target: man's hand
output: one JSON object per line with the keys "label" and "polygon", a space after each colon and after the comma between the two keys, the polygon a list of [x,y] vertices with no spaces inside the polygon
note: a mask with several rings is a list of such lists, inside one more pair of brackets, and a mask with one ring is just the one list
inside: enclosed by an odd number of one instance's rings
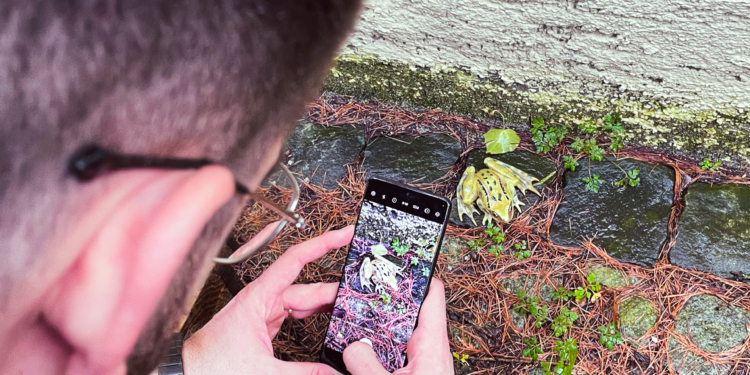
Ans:
{"label": "man's hand", "polygon": [[[408,365],[394,372],[393,375],[444,375],[453,374],[453,363],[447,334],[446,319],[445,293],[443,283],[433,277],[429,292],[422,306],[418,320],[418,325],[407,345]],[[379,362],[372,348],[364,342],[354,342],[345,349],[343,358],[348,370],[354,375],[390,375]]]}
{"label": "man's hand", "polygon": [[354,228],[350,226],[343,229],[329,232],[298,245],[292,246],[257,279],[246,287],[206,325],[185,342],[183,349],[185,375],[212,374],[298,374],[333,375],[338,373],[328,366],[320,363],[285,362],[275,358],[273,354],[272,341],[291,308],[293,318],[300,319],[319,312],[330,311],[337,292],[338,283],[297,284],[292,285],[304,265],[322,256],[330,250],[350,244]]}

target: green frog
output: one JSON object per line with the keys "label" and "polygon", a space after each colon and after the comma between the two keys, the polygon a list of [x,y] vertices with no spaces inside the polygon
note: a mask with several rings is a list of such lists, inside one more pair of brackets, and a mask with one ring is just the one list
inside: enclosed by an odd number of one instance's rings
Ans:
{"label": "green frog", "polygon": [[468,167],[462,176],[457,188],[457,202],[459,219],[463,221],[463,214],[468,215],[476,226],[473,214],[478,213],[473,205],[475,202],[484,216],[482,222],[484,226],[493,220],[508,223],[513,218],[513,207],[520,212],[522,203],[515,191],[519,190],[525,195],[528,189],[537,195],[541,195],[532,184],[538,179],[519,169],[497,160],[488,157],[484,159],[484,163],[488,168],[477,171],[473,166]]}

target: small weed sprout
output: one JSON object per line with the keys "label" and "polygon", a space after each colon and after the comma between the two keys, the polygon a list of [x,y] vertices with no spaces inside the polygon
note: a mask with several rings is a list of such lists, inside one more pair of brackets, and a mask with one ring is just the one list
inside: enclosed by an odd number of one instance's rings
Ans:
{"label": "small weed sprout", "polygon": [[565,156],[563,157],[564,161],[564,168],[566,169],[570,169],[571,171],[575,171],[575,168],[579,166],[579,164],[575,159],[573,156]]}
{"label": "small weed sprout", "polygon": [[395,238],[392,243],[392,248],[395,253],[399,256],[402,257],[410,250],[411,246],[407,244],[402,244],[398,238]]}
{"label": "small weed sprout", "polygon": [[539,329],[548,316],[548,306],[539,306],[540,298],[535,296],[529,296],[525,291],[521,290],[517,293],[516,297],[520,302],[514,306],[514,311],[521,315],[530,314],[535,320],[535,326]]}
{"label": "small weed sprout", "polygon": [[516,258],[520,261],[524,260],[530,257],[531,256],[531,252],[527,247],[526,240],[523,240],[521,244],[517,243],[514,246],[516,250],[515,254]]}
{"label": "small weed sprout", "polygon": [[505,234],[506,233],[502,232],[502,228],[495,226],[490,222],[487,227],[485,231],[485,233],[489,236],[491,240],[497,244],[498,244],[502,243],[505,239]]}
{"label": "small weed sprout", "polygon": [[563,286],[561,286],[551,292],[551,295],[553,300],[559,300],[565,302],[569,300],[571,293],[568,289]]}
{"label": "small weed sprout", "polygon": [[466,364],[469,357],[467,354],[463,354],[459,355],[458,353],[454,352],[452,354],[454,358],[458,361],[463,364]]}
{"label": "small weed sprout", "polygon": [[531,127],[532,139],[538,152],[545,153],[558,146],[562,141],[567,133],[567,129],[565,126],[559,127],[548,127],[542,117],[537,117],[532,120],[532,129]]}
{"label": "small weed sprout", "polygon": [[717,171],[720,167],[721,166],[721,162],[716,161],[716,162],[711,161],[709,158],[704,158],[702,162],[699,164],[702,170],[706,171],[705,170],[713,172]]}
{"label": "small weed sprout", "polygon": [[539,354],[543,354],[543,351],[535,338],[531,337],[533,338],[529,338],[522,340],[526,346],[522,351],[522,356],[530,359],[535,362],[538,360]]}
{"label": "small weed sprout", "polygon": [[571,375],[578,355],[577,339],[570,338],[563,341],[555,341],[555,345],[553,349],[554,352],[558,353],[558,361],[554,368],[551,367],[551,363],[547,362],[542,362],[541,365],[544,375]]}
{"label": "small weed sprout", "polygon": [[600,343],[604,346],[609,350],[613,350],[614,346],[622,344],[623,340],[620,332],[617,331],[616,324],[615,322],[611,322],[606,326],[600,326],[599,330],[601,334]]}
{"label": "small weed sprout", "polygon": [[555,336],[559,337],[565,333],[567,333],[569,328],[571,327],[573,323],[579,316],[575,312],[571,311],[566,307],[563,307],[560,313],[553,321],[551,327]]}
{"label": "small weed sprout", "polygon": [[599,175],[593,174],[595,175],[590,175],[589,177],[585,177],[581,180],[586,184],[585,189],[586,191],[590,191],[596,193],[598,193],[601,185],[604,181],[601,179]]}
{"label": "small weed sprout", "polygon": [[480,251],[484,246],[484,239],[480,238],[476,238],[478,239],[468,241],[468,245],[470,249],[476,252]]}

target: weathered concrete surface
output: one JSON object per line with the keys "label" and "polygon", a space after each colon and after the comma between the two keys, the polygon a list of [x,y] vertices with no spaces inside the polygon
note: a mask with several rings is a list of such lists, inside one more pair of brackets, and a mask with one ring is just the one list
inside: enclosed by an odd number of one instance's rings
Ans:
{"label": "weathered concrete surface", "polygon": [[[468,155],[467,160],[466,167],[474,166],[477,171],[488,168],[484,163],[485,158],[490,157],[518,168],[526,172],[540,181],[556,170],[554,163],[550,160],[539,155],[531,152],[517,150],[512,152],[496,155],[491,155],[486,153],[486,149],[482,148],[471,151]],[[472,227],[475,226],[468,216],[463,216],[463,221],[459,219],[455,197],[452,201],[452,209],[450,219],[450,223],[464,227]],[[521,206],[522,210],[526,210],[539,200],[539,196],[528,190],[525,195],[520,193],[520,199],[524,206]],[[480,227],[483,213],[474,214],[474,219]],[[545,186],[550,184],[555,180],[553,176],[545,182]],[[514,211],[514,216],[518,215],[518,211]],[[541,186],[536,188],[541,191]]]}
{"label": "weathered concrete surface", "polygon": [[490,117],[517,124],[524,123],[530,114],[539,114],[554,121],[574,123],[612,111],[622,112],[631,139],[643,144],[678,149],[710,149],[750,156],[750,147],[739,140],[750,135],[750,83],[750,2],[722,0],[704,1],[676,0],[635,1],[595,0],[521,2],[496,0],[405,2],[370,0],[325,88],[338,93],[379,98],[383,100],[447,110],[456,113]]}
{"label": "weathered concrete surface", "polygon": [[368,173],[368,177],[373,176],[397,182],[410,182],[427,183],[432,182],[446,174],[456,162],[461,153],[462,149],[460,142],[454,138],[443,134],[435,134],[422,137],[401,136],[376,138],[367,145],[364,152],[364,166]]}
{"label": "weathered concrete surface", "polygon": [[[582,243],[583,237],[594,238],[593,242],[604,249],[611,256],[621,261],[649,267],[654,265],[658,259],[660,249],[667,236],[667,227],[673,200],[674,178],[674,170],[664,165],[656,165],[630,159],[618,160],[619,168],[613,164],[614,159],[609,155],[601,162],[591,160],[590,175],[599,175],[603,181],[598,193],[586,191],[582,178],[589,176],[589,160],[582,159],[576,171],[566,171],[565,178],[564,197],[557,210],[549,232],[551,240],[559,246],[576,247]],[[636,169],[640,170],[640,185],[636,187],[618,187],[613,184],[625,176],[621,168],[627,171]]]}
{"label": "weathered concrete surface", "polygon": [[675,246],[670,250],[670,261],[674,264],[687,269],[696,269],[723,277],[738,279],[750,283],[750,186],[732,184],[714,185],[703,183],[696,183],[689,187],[685,199],[685,208],[680,218]]}

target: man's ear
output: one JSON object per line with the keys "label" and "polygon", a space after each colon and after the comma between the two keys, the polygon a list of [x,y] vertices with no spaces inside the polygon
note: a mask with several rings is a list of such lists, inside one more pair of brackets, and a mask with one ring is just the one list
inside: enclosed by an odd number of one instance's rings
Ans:
{"label": "man's ear", "polygon": [[183,171],[130,171],[132,178],[124,183],[140,183],[118,206],[87,243],[80,256],[63,275],[49,297],[43,310],[44,316],[70,344],[75,352],[68,365],[68,373],[109,373],[122,366],[144,326],[186,255],[209,220],[234,195],[234,178],[226,168],[219,166],[208,166],[199,170]]}

